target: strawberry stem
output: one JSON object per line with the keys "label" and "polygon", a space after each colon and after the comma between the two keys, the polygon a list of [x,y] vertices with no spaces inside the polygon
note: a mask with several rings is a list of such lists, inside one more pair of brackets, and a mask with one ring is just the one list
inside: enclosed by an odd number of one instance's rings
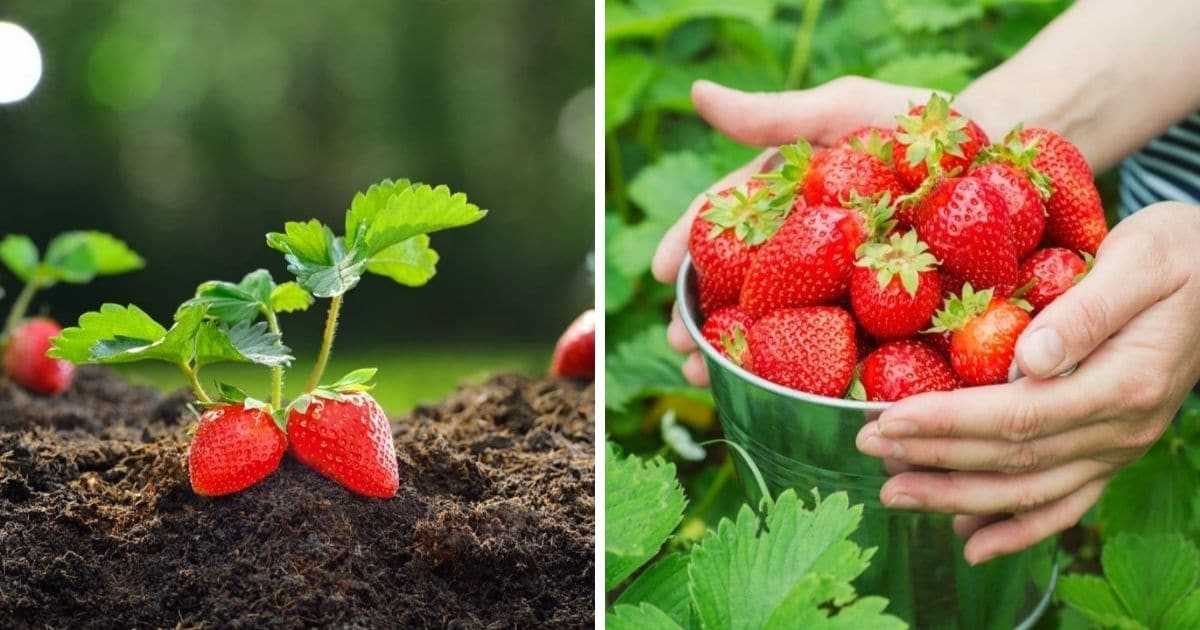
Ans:
{"label": "strawberry stem", "polygon": [[15,299],[12,307],[6,321],[2,334],[0,334],[0,339],[7,339],[12,333],[20,322],[24,317],[33,298],[39,287],[38,279],[35,274],[25,285]]}
{"label": "strawberry stem", "polygon": [[[272,387],[271,394],[272,398],[271,402],[273,407],[279,409],[282,405],[284,374],[283,366],[276,366],[272,368]],[[265,318],[271,332],[278,336],[276,344],[282,347],[282,334],[276,314],[273,309],[267,308],[264,311]]]}
{"label": "strawberry stem", "polygon": [[187,378],[197,399],[204,403],[211,403],[212,399],[204,390],[199,380],[197,371],[190,366],[188,362],[180,362],[178,366]]}
{"label": "strawberry stem", "polygon": [[332,297],[327,315],[320,352],[306,385],[305,391],[309,392],[316,388],[326,368],[331,351],[335,335],[342,302],[342,294]]}

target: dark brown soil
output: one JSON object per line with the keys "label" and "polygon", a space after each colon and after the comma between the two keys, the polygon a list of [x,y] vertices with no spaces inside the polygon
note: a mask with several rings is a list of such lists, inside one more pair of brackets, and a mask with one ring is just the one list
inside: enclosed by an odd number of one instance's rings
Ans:
{"label": "dark brown soil", "polygon": [[182,395],[163,397],[152,390],[131,386],[104,369],[83,369],[72,390],[60,398],[40,398],[0,382],[0,628],[214,627],[261,628],[322,627],[580,628],[593,626],[594,390],[581,384],[500,376],[481,386],[466,387],[435,407],[424,407],[394,423],[401,477],[399,496],[387,501],[360,499],[288,458],[277,472],[245,493],[209,500],[191,493],[183,461],[189,413]]}

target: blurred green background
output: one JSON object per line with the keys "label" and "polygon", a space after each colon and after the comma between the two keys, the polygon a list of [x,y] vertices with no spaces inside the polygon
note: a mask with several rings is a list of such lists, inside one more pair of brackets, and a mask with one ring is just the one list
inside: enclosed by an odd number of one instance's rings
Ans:
{"label": "blurred green background", "polygon": [[[74,228],[103,229],[124,238],[149,261],[146,270],[81,287],[59,286],[40,294],[35,305],[67,323],[104,301],[134,302],[164,321],[203,279],[236,280],[255,267],[269,268],[280,282],[288,275],[280,255],[264,246],[264,234],[291,220],[314,217],[338,226],[353,193],[384,177],[404,177],[452,187],[492,213],[478,225],[432,237],[441,258],[438,276],[418,291],[370,276],[347,298],[332,370],[368,363],[382,368],[380,398],[394,411],[442,394],[461,380],[500,370],[542,371],[559,331],[593,301],[589,263],[593,237],[593,3],[510,1],[212,2],[4,0],[0,20],[18,23],[36,38],[45,65],[41,82],[27,100],[0,107],[0,233],[28,233],[41,246],[58,231]],[[324,303],[309,312],[284,318],[286,341],[302,357],[311,357],[319,338]],[[181,384],[173,372],[137,369],[139,376],[172,386]],[[14,289],[11,275],[0,274],[0,285]]]}

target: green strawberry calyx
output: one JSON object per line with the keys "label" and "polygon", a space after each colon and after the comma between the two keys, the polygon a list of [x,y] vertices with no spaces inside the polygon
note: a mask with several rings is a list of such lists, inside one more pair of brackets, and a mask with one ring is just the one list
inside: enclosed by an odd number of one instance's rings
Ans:
{"label": "green strawberry calyx", "polygon": [[961,295],[952,295],[945,300],[944,307],[935,314],[932,321],[935,326],[922,332],[931,333],[937,333],[958,330],[962,328],[974,318],[986,312],[993,299],[994,289],[988,289],[976,292],[969,282],[963,285]]}
{"label": "green strawberry calyx", "polygon": [[893,218],[894,212],[894,207],[890,193],[886,191],[873,196],[862,196],[852,189],[849,199],[842,202],[845,207],[857,211],[862,220],[864,228],[864,242],[874,242],[891,232],[898,222]]}
{"label": "green strawberry calyx", "polygon": [[779,154],[783,159],[783,163],[773,171],[756,175],[755,179],[766,182],[775,197],[788,199],[789,207],[792,199],[807,176],[813,153],[813,149],[810,143],[801,137],[794,143],[779,147]]}
{"label": "green strawberry calyx", "polygon": [[896,136],[897,141],[906,145],[905,159],[910,166],[916,166],[924,161],[929,166],[939,163],[944,154],[961,158],[965,157],[961,146],[970,139],[965,130],[969,121],[962,117],[951,113],[949,100],[934,92],[919,115],[899,115],[896,119],[901,131]]}
{"label": "green strawberry calyx", "polygon": [[893,142],[890,138],[885,140],[879,133],[877,129],[871,129],[868,133],[866,142],[859,136],[852,137],[849,141],[849,145],[851,149],[878,158],[891,168],[893,161]]}
{"label": "green strawberry calyx", "polygon": [[735,325],[730,332],[720,334],[720,340],[723,348],[728,357],[739,367],[744,365],[744,360],[748,349],[748,345],[745,332],[740,325]]}
{"label": "green strawberry calyx", "polygon": [[1034,166],[1033,162],[1039,154],[1038,144],[1042,141],[1040,137],[1026,142],[1020,137],[1024,124],[1018,124],[1007,133],[1001,142],[984,148],[976,157],[976,164],[985,164],[997,162],[1007,163],[1020,170],[1025,174],[1043,200],[1049,199],[1053,192],[1053,184],[1049,177]]}
{"label": "green strawberry calyx", "polygon": [[375,386],[370,382],[377,372],[377,368],[362,368],[351,371],[333,383],[321,385],[298,397],[291,403],[290,408],[294,409],[303,414],[308,412],[308,407],[318,399],[344,401],[348,395],[368,392]]}
{"label": "green strawberry calyx", "polygon": [[852,373],[851,380],[844,398],[848,400],[863,401],[867,401],[867,394],[861,377],[862,369],[862,364],[860,361],[855,367]]}
{"label": "green strawberry calyx", "polygon": [[766,241],[779,229],[790,210],[790,201],[786,204],[779,203],[768,187],[761,187],[750,194],[743,185],[716,194],[708,193],[710,207],[700,215],[713,226],[707,237],[712,240],[727,230],[733,230],[735,237],[753,247]]}
{"label": "green strawberry calyx", "polygon": [[928,250],[928,246],[919,239],[915,229],[911,229],[903,235],[892,233],[887,242],[867,242],[860,246],[857,253],[858,258],[856,265],[876,271],[876,278],[880,289],[886,289],[895,277],[899,277],[902,286],[910,296],[915,297],[920,281],[920,274],[935,268],[940,263]]}

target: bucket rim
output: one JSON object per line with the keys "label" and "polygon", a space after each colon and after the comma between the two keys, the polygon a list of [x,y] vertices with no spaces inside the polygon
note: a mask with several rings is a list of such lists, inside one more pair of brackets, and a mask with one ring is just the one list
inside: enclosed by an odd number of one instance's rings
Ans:
{"label": "bucket rim", "polygon": [[692,306],[696,297],[692,295],[690,277],[694,272],[690,254],[686,254],[678,273],[676,281],[676,308],[689,334],[710,362],[715,362],[728,372],[757,387],[791,399],[808,403],[841,409],[864,411],[881,411],[891,406],[890,402],[848,400],[812,394],[789,388],[762,378],[733,363],[706,340],[701,332],[694,315]]}

